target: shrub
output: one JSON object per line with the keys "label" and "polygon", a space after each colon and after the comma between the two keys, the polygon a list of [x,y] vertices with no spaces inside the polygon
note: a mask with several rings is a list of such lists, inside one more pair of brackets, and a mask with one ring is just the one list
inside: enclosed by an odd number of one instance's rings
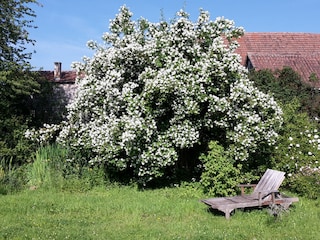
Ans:
{"label": "shrub", "polygon": [[281,123],[281,109],[272,97],[259,91],[248,78],[247,71],[241,64],[239,55],[234,52],[238,45],[236,39],[243,34],[243,28],[235,27],[233,21],[222,18],[211,21],[208,12],[201,11],[198,19],[195,23],[190,20],[186,12],[180,10],[172,22],[151,23],[144,19],[133,21],[131,11],[123,6],[115,19],[110,22],[110,32],[103,34],[105,43],[102,47],[92,41],[87,44],[96,52],[92,58],[85,58],[83,63],[75,63],[74,68],[85,77],[77,79],[78,89],[75,99],[68,107],[67,121],[61,124],[61,131],[57,140],[75,150],[80,151],[90,164],[103,164],[108,170],[127,171],[142,182],[147,182],[155,178],[163,177],[168,170],[179,163],[180,154],[186,150],[203,149],[211,139],[216,140],[239,162],[248,160],[250,153],[254,152],[262,141],[272,146],[277,138],[277,129]]}
{"label": "shrub", "polygon": [[303,83],[302,78],[290,68],[285,67],[281,70],[274,71],[268,70],[252,71],[250,76],[254,81],[256,86],[264,92],[271,92],[276,99],[282,103],[283,115],[283,125],[279,132],[279,136],[276,146],[268,152],[271,159],[271,167],[287,172],[286,184],[291,190],[311,198],[316,198],[319,193],[319,170],[318,172],[319,165],[318,161],[320,158],[320,138],[318,117],[319,113],[319,91],[316,90],[313,84],[318,80],[312,73],[310,77],[311,86]]}
{"label": "shrub", "polygon": [[216,196],[226,196],[233,195],[237,193],[238,189],[237,185],[239,184],[240,176],[241,164],[234,168],[233,163],[235,163],[228,158],[228,154],[223,147],[219,145],[216,141],[209,142],[209,150],[207,155],[201,154],[200,159],[203,164],[203,170],[200,181],[203,187],[205,193]]}
{"label": "shrub", "polygon": [[291,189],[296,192],[303,196],[307,197],[311,199],[318,199],[320,195],[320,166],[316,168],[306,167],[301,167],[300,170],[289,179]]}
{"label": "shrub", "polygon": [[284,113],[283,117],[284,121],[277,144],[272,154],[273,162],[275,168],[284,171],[288,174],[292,174],[298,173],[301,167],[309,166],[313,168],[318,167],[317,161],[320,157],[320,134],[318,128],[318,123],[311,121],[306,113],[299,112],[300,103],[296,100],[295,100],[290,103],[283,105]]}

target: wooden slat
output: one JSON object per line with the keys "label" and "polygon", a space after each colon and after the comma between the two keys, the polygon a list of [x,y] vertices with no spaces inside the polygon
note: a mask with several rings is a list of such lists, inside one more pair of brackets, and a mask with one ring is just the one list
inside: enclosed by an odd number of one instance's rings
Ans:
{"label": "wooden slat", "polygon": [[254,193],[263,192],[265,191],[278,190],[278,189],[282,183],[285,177],[285,173],[280,171],[268,169],[267,170],[262,177],[257,185],[254,190]]}

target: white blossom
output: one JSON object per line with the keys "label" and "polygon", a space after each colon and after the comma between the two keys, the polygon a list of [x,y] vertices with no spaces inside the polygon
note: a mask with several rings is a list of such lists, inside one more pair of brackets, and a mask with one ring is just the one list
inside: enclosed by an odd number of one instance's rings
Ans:
{"label": "white blossom", "polygon": [[78,89],[75,99],[68,107],[67,124],[63,125],[58,140],[75,148],[85,149],[91,152],[91,163],[104,162],[122,169],[130,166],[140,178],[150,179],[162,175],[165,168],[175,164],[178,159],[179,150],[193,147],[200,143],[205,131],[212,132],[212,136],[217,138],[223,133],[229,143],[229,151],[237,161],[246,161],[251,153],[255,151],[261,141],[273,146],[278,136],[277,129],[282,124],[282,111],[272,96],[260,92],[247,77],[248,72],[241,64],[240,56],[234,52],[238,44],[235,39],[243,34],[243,28],[235,27],[233,21],[221,17],[213,21],[209,21],[209,13],[201,10],[197,23],[193,23],[184,11],[179,11],[175,20],[171,23],[151,23],[144,19],[133,21],[131,12],[125,7],[121,7],[119,14],[110,23],[110,31],[102,35],[105,45],[99,46],[93,41],[88,42],[88,46],[96,51],[92,58],[85,58],[83,63],[73,63],[74,68],[85,77],[77,79]]}

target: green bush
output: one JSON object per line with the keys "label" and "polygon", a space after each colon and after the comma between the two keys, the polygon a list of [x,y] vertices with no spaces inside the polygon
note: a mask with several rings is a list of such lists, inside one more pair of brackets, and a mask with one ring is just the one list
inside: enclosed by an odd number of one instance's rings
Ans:
{"label": "green bush", "polygon": [[306,85],[298,74],[288,67],[284,67],[283,69],[275,71],[268,70],[252,71],[249,77],[254,81],[256,86],[263,92],[271,92],[276,99],[282,104],[283,114],[283,124],[279,132],[279,137],[276,145],[269,155],[271,159],[271,167],[286,172],[287,176],[285,184],[291,190],[301,194],[310,198],[316,198],[319,193],[319,170],[311,171],[311,169],[319,169],[318,159],[320,158],[320,143],[319,122],[315,121],[319,118],[319,104],[320,96],[319,91],[316,91],[313,84],[318,80],[312,73],[310,79],[311,85]]}
{"label": "green bush", "polygon": [[227,157],[228,155],[224,148],[215,141],[211,141],[209,144],[209,150],[207,155],[201,154],[200,159],[203,164],[204,168],[201,177],[200,181],[203,187],[204,192],[216,196],[226,196],[233,195],[237,193],[237,186],[240,180],[240,172],[241,166],[234,167],[232,161]]}
{"label": "green bush", "polygon": [[318,167],[317,161],[320,157],[320,134],[318,128],[318,123],[311,121],[306,113],[299,112],[300,103],[296,100],[294,100],[287,104],[283,105],[283,117],[284,121],[277,144],[272,154],[274,168],[279,169],[293,175],[299,172],[300,168],[308,166],[313,168]]}
{"label": "green bush", "polygon": [[289,179],[290,183],[291,189],[296,192],[303,196],[307,197],[311,199],[318,199],[320,195],[320,168],[302,167],[299,172],[295,174]]}
{"label": "green bush", "polygon": [[24,136],[24,134],[28,127],[25,121],[22,117],[14,116],[9,117],[7,116],[3,116],[5,113],[2,115],[1,111],[0,122],[0,161],[6,161],[10,160],[12,165],[16,166],[20,166],[28,162],[32,159],[32,152],[36,149],[34,144],[27,140]]}

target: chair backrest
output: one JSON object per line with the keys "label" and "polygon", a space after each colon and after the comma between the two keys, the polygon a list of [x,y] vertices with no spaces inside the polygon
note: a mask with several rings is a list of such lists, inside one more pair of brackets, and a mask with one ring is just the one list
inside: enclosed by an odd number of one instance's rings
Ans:
{"label": "chair backrest", "polygon": [[278,189],[282,183],[285,178],[285,172],[277,171],[278,170],[267,169],[267,170],[261,178],[254,190],[254,193],[269,191],[274,190],[278,190]]}

